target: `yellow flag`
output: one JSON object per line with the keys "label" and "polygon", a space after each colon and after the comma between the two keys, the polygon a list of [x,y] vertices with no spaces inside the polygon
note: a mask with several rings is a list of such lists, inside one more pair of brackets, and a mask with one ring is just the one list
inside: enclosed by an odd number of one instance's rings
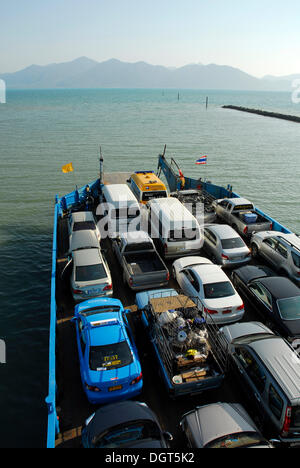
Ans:
{"label": "yellow flag", "polygon": [[70,163],[65,165],[62,167],[62,172],[65,173],[73,172],[74,168],[73,170],[73,165],[74,164]]}

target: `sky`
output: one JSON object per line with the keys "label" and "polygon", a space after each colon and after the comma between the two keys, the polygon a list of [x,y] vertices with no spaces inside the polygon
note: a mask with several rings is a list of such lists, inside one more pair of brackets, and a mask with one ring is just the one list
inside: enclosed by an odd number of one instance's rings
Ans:
{"label": "sky", "polygon": [[300,72],[300,0],[98,0],[0,0],[1,21],[0,28],[0,73],[13,72],[34,64],[41,65],[70,61],[82,56],[86,56],[100,62],[113,58],[129,62],[144,61],[151,64],[172,67],[180,67],[192,63],[227,65],[238,68],[258,78],[268,74],[281,76]]}

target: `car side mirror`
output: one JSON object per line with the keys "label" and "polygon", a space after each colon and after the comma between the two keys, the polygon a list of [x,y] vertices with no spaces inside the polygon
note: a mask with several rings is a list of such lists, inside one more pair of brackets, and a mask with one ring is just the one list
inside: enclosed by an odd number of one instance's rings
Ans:
{"label": "car side mirror", "polygon": [[78,317],[74,316],[70,319],[70,322],[75,323],[77,320],[78,322]]}
{"label": "car side mirror", "polygon": [[169,432],[165,431],[164,433],[163,431],[163,435],[165,439],[166,440],[170,442],[173,441],[173,435]]}

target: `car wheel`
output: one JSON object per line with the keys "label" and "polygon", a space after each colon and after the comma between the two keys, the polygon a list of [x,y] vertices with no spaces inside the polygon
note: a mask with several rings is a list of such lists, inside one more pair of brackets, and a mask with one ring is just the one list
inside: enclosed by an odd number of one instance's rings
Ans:
{"label": "car wheel", "polygon": [[176,271],[174,265],[172,268],[172,275],[175,280],[177,280],[176,275]]}
{"label": "car wheel", "polygon": [[254,243],[252,243],[251,246],[251,254],[253,258],[257,258],[259,255],[259,253],[257,245]]}

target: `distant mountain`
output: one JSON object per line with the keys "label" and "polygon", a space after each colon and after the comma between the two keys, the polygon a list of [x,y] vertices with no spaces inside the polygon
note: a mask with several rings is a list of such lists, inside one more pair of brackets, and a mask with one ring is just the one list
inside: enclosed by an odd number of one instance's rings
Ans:
{"label": "distant mountain", "polygon": [[151,65],[145,62],[129,63],[113,59],[99,63],[84,56],[73,61],[45,66],[32,65],[18,72],[0,75],[1,79],[5,80],[8,89],[13,89],[76,88],[152,88],[207,89],[242,90],[291,90],[291,82],[284,78],[267,77],[260,79],[250,75],[236,68],[212,64],[208,65],[198,64],[191,64],[178,68]]}

